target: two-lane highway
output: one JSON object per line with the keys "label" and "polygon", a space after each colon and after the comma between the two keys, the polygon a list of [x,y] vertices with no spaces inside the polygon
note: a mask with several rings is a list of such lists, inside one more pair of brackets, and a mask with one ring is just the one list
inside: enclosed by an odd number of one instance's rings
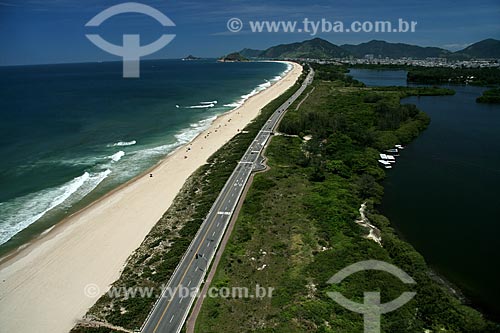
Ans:
{"label": "two-lane highway", "polygon": [[141,333],[177,333],[181,331],[190,309],[195,300],[208,268],[214,257],[245,186],[253,170],[258,167],[262,152],[272,133],[286,110],[302,93],[312,81],[315,72],[311,69],[309,74],[299,89],[273,113],[244,154],[237,166],[226,183],[194,238],[170,279],[162,295],[157,301],[143,326]]}

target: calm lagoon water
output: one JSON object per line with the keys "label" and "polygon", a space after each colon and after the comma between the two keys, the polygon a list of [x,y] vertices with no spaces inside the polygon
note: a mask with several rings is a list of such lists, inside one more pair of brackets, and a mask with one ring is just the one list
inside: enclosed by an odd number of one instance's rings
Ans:
{"label": "calm lagoon water", "polygon": [[[470,86],[447,86],[457,92],[455,96],[413,97],[404,99],[401,103],[412,103],[431,117],[431,123],[428,129],[403,151],[394,169],[389,171],[384,185],[385,193],[381,209],[404,238],[412,244],[435,270],[462,290],[474,305],[499,320],[500,315],[500,204],[500,105],[477,104],[475,100],[485,88]],[[406,72],[351,69],[350,75],[370,86],[406,85]]]}

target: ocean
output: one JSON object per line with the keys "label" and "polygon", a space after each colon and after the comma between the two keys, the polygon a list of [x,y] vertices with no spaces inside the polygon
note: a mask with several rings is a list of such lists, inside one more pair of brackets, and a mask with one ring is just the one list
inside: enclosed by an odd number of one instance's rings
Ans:
{"label": "ocean", "polygon": [[[401,102],[414,104],[431,117],[431,124],[418,138],[402,151],[394,169],[388,171],[384,186],[384,196],[381,210],[390,220],[402,237],[408,241],[421,253],[432,268],[461,290],[473,305],[498,321],[500,317],[500,308],[498,301],[500,294],[500,276],[498,236],[500,232],[500,199],[497,192],[500,187],[500,105],[475,103],[475,99],[487,88],[474,86],[454,85],[446,86],[456,91],[455,96],[430,96],[405,98]],[[352,69],[350,75],[370,86],[397,85],[406,86],[406,72]]]}
{"label": "ocean", "polygon": [[219,63],[214,60],[191,61],[171,60],[141,61],[141,79],[123,79],[121,62],[0,67],[0,254],[10,251],[50,228],[65,217],[75,212],[115,188],[147,170],[175,149],[189,142],[210,125],[217,116],[240,105],[251,96],[268,87],[290,69],[287,64],[270,62]]}

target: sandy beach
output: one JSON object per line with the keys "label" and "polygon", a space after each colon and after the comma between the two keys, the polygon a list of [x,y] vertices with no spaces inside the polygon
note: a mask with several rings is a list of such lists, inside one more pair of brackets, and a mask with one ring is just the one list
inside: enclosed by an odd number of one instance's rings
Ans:
{"label": "sandy beach", "polygon": [[206,162],[209,156],[219,149],[259,114],[261,108],[292,86],[302,72],[302,66],[293,63],[293,68],[280,80],[267,89],[251,97],[240,107],[217,118],[207,130],[195,138],[190,144],[175,151],[147,173],[120,187],[84,209],[64,220],[51,230],[11,256],[0,264],[0,332],[44,332],[51,333],[68,332],[119,276],[128,257],[141,243],[147,234],[168,208],[188,177],[197,169]]}

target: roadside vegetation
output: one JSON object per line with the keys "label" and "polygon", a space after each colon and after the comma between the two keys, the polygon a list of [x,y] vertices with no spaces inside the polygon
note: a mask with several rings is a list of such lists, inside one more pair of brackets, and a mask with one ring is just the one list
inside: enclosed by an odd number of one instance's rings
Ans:
{"label": "roadside vegetation", "polygon": [[[294,93],[300,86],[307,73],[301,76],[296,84],[286,92],[263,108],[259,116],[240,133],[210,157],[207,164],[201,167],[190,177],[176,197],[172,205],[153,228],[141,245],[129,259],[119,279],[112,286],[116,288],[150,287],[159,290],[169,279],[211,207],[216,198],[236,166],[238,161],[272,113]],[[132,331],[141,327],[157,298],[157,297],[112,298],[105,293],[88,312],[84,321],[73,328],[72,333],[94,333],[119,332],[103,326],[109,324],[124,328]]]}
{"label": "roadside vegetation", "polygon": [[[266,152],[270,169],[255,176],[211,285],[215,287],[246,287],[253,291],[257,285],[276,288],[272,298],[206,298],[196,324],[196,333],[239,332],[337,332],[354,333],[363,331],[363,316],[345,309],[328,297],[327,292],[336,291],[356,302],[362,303],[364,291],[381,291],[382,303],[393,300],[406,291],[417,291],[415,298],[399,309],[382,316],[382,332],[498,332],[499,327],[483,318],[479,312],[459,302],[446,287],[433,278],[422,256],[411,245],[399,239],[388,220],[376,210],[384,194],[380,182],[386,175],[377,162],[379,152],[398,144],[407,145],[426,128],[431,119],[413,105],[401,104],[399,99],[413,95],[453,94],[449,89],[391,87],[369,88],[345,75],[346,67],[328,65],[314,65],[317,74],[309,97],[295,110],[300,100],[290,107],[278,129],[285,135],[274,136]],[[371,259],[380,260],[394,264],[416,279],[417,285],[406,285],[390,274],[378,271],[360,272],[352,275],[337,285],[327,284],[328,279],[341,269],[360,261]],[[367,230],[355,223],[364,202],[369,221],[381,231],[382,246],[366,238]]]}

